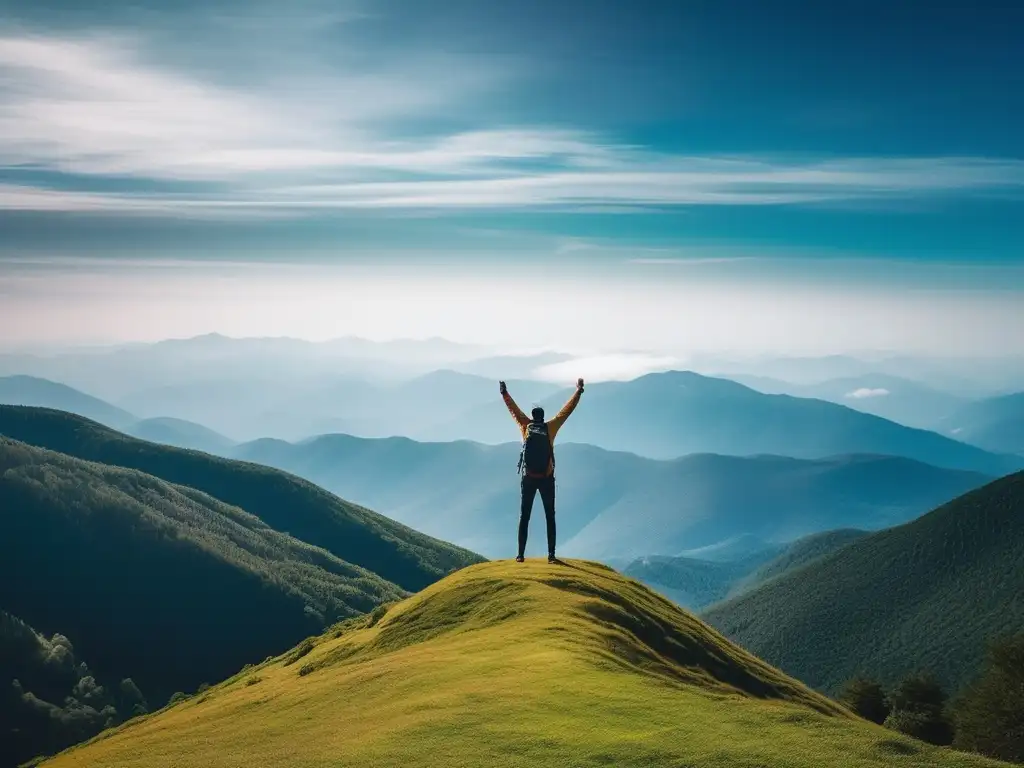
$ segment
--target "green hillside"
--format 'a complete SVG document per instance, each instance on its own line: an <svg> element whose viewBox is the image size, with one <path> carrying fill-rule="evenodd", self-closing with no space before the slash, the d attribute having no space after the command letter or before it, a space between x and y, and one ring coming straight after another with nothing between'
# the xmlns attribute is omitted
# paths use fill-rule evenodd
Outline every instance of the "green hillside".
<svg viewBox="0 0 1024 768"><path fill-rule="evenodd" d="M913 522L863 538L823 558L774 579L751 592L711 608L704 617L732 639L782 669L817 688L834 692L846 680L862 673L890 685L921 668L933 671L948 687L958 688L975 675L988 641L1006 633L1024 631L1024 569L1020 566L1024 545L1024 473L1016 473L968 493Z"/></svg>
<svg viewBox="0 0 1024 768"><path fill-rule="evenodd" d="M324 549L346 561L362 567L412 592L458 568L481 559L472 553L420 533L390 519L343 500L306 481L277 470L135 439L74 415L43 409L0 406L0 435L90 461L139 470L172 483L186 485L249 512L273 528Z"/></svg>
<svg viewBox="0 0 1024 768"><path fill-rule="evenodd" d="M761 584L805 565L819 558L830 554L851 543L869 535L866 531L854 529L840 529L807 536L789 544L776 556L763 563L731 586L729 594L736 595L749 590Z"/></svg>
<svg viewBox="0 0 1024 768"><path fill-rule="evenodd" d="M672 555L748 534L767 540L788 541L816 532L849 527L877 529L904 522L992 479L982 474L940 468L896 456L841 456L809 461L776 456L749 457L696 455L669 461L658 461L570 443L557 446L559 552L603 559ZM404 438L371 440L342 435L329 435L296 444L266 439L238 447L238 458L274 466L306 478L347 499L356 501L423 531L494 558L509 557L519 505L519 490L515 471L519 445L486 446L468 442L420 443ZM544 554L542 537L530 539L536 555Z"/></svg>
<svg viewBox="0 0 1024 768"><path fill-rule="evenodd" d="M596 564L574 561L559 565L502 562L476 565L451 576L381 614L342 627L258 667L244 671L202 695L108 733L45 764L51 767L219 768L248 765L327 766L609 766L753 766L807 768L831 764L858 768L890 766L995 766L983 759L927 746L852 717L836 705L746 653L697 620L635 582Z"/></svg>
<svg viewBox="0 0 1024 768"><path fill-rule="evenodd" d="M366 611L405 594L402 589L375 574L271 528L256 517L188 487L175 486L143 473L88 462L0 438L0 606L34 626L67 634L102 675L132 676L142 689L159 699L219 678L244 663L262 659L337 620Z"/></svg>

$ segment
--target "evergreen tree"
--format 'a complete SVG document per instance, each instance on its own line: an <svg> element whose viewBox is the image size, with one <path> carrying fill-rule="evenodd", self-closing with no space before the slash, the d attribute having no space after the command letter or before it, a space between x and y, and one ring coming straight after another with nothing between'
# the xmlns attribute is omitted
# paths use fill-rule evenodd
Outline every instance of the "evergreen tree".
<svg viewBox="0 0 1024 768"><path fill-rule="evenodd" d="M991 645L981 674L977 681L968 688L955 704L954 712L956 727L955 746L960 749L974 751L1006 761L1024 762L1024 634L1000 639Z"/></svg>
<svg viewBox="0 0 1024 768"><path fill-rule="evenodd" d="M932 674L922 672L907 677L894 690L890 703L890 713L884 722L885 726L926 742L938 745L950 745L953 740L953 727L945 712L946 696L940 684Z"/></svg>
<svg viewBox="0 0 1024 768"><path fill-rule="evenodd" d="M880 724L884 722L889 713L889 706L885 692L881 685L876 681L863 677L857 677L847 682L839 696L838 701L864 719Z"/></svg>

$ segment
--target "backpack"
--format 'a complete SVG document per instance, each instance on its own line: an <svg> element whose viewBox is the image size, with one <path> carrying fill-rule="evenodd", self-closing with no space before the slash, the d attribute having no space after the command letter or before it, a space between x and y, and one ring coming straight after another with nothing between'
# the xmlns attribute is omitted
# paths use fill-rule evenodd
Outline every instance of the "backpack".
<svg viewBox="0 0 1024 768"><path fill-rule="evenodd" d="M546 424L531 422L527 427L527 431L519 461L519 470L530 476L546 476L549 467L553 462L553 452Z"/></svg>

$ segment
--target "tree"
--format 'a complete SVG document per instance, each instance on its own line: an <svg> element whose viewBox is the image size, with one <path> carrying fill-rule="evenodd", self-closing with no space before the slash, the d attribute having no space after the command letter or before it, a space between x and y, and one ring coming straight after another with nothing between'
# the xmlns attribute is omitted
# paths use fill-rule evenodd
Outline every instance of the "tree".
<svg viewBox="0 0 1024 768"><path fill-rule="evenodd" d="M889 706L884 689L877 681L864 677L856 677L846 683L839 696L839 702L864 719L880 724L884 722L889 713Z"/></svg>
<svg viewBox="0 0 1024 768"><path fill-rule="evenodd" d="M1024 762L1024 634L999 639L991 644L980 676L960 697L954 707L956 730L955 746L960 749L974 751L1010 762Z"/></svg>
<svg viewBox="0 0 1024 768"><path fill-rule="evenodd" d="M889 728L929 743L939 745L950 745L953 740L953 727L945 712L946 695L938 681L929 673L922 672L907 677L895 689L891 698L891 710L883 725Z"/></svg>

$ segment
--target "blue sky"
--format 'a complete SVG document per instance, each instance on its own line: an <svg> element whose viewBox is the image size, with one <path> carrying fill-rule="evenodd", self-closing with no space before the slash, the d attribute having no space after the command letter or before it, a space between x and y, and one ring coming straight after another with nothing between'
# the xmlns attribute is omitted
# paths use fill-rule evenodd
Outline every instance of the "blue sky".
<svg viewBox="0 0 1024 768"><path fill-rule="evenodd" d="M758 304L744 293L757 289L766 304L731 331L741 335L800 300L812 301L757 344L784 348L823 296L860 296L860 306L939 292L910 319L915 334L881 328L859 340L869 347L935 348L936 321L960 314L971 332L958 342L966 349L1017 344L1024 278L1024 48L1019 41L1024 9L1011 3L746 2L382 0L357 2L133 3L0 2L0 293L10 298L1 319L32 329L46 315L45 338L58 338L72 324L95 339L125 334L124 324L102 309L113 295L153 293L162 313L134 326L144 336L208 330L312 335L358 330L325 307L295 324L223 320L232 296L189 289L221 264L238 302L236 317L255 318L256 289L236 271L280 284L274 269L306 267L298 286L352 278L342 268L360 269L369 295L404 294L435 282L475 294L499 291L514 271L517 291L540 281L597 308L607 286L628 286L632 313L649 294L675 287L658 315L699 326L702 317L671 315L688 291L717 291L726 306ZM412 335L437 313L429 306L397 323L374 320L358 328L366 335ZM429 328L455 335L469 323L486 335L500 323L480 323L486 304ZM851 348L858 337L824 330L801 349ZM673 340L635 322L627 336L661 349ZM552 342L584 343L584 331ZM90 316L86 333L74 312Z"/></svg>

